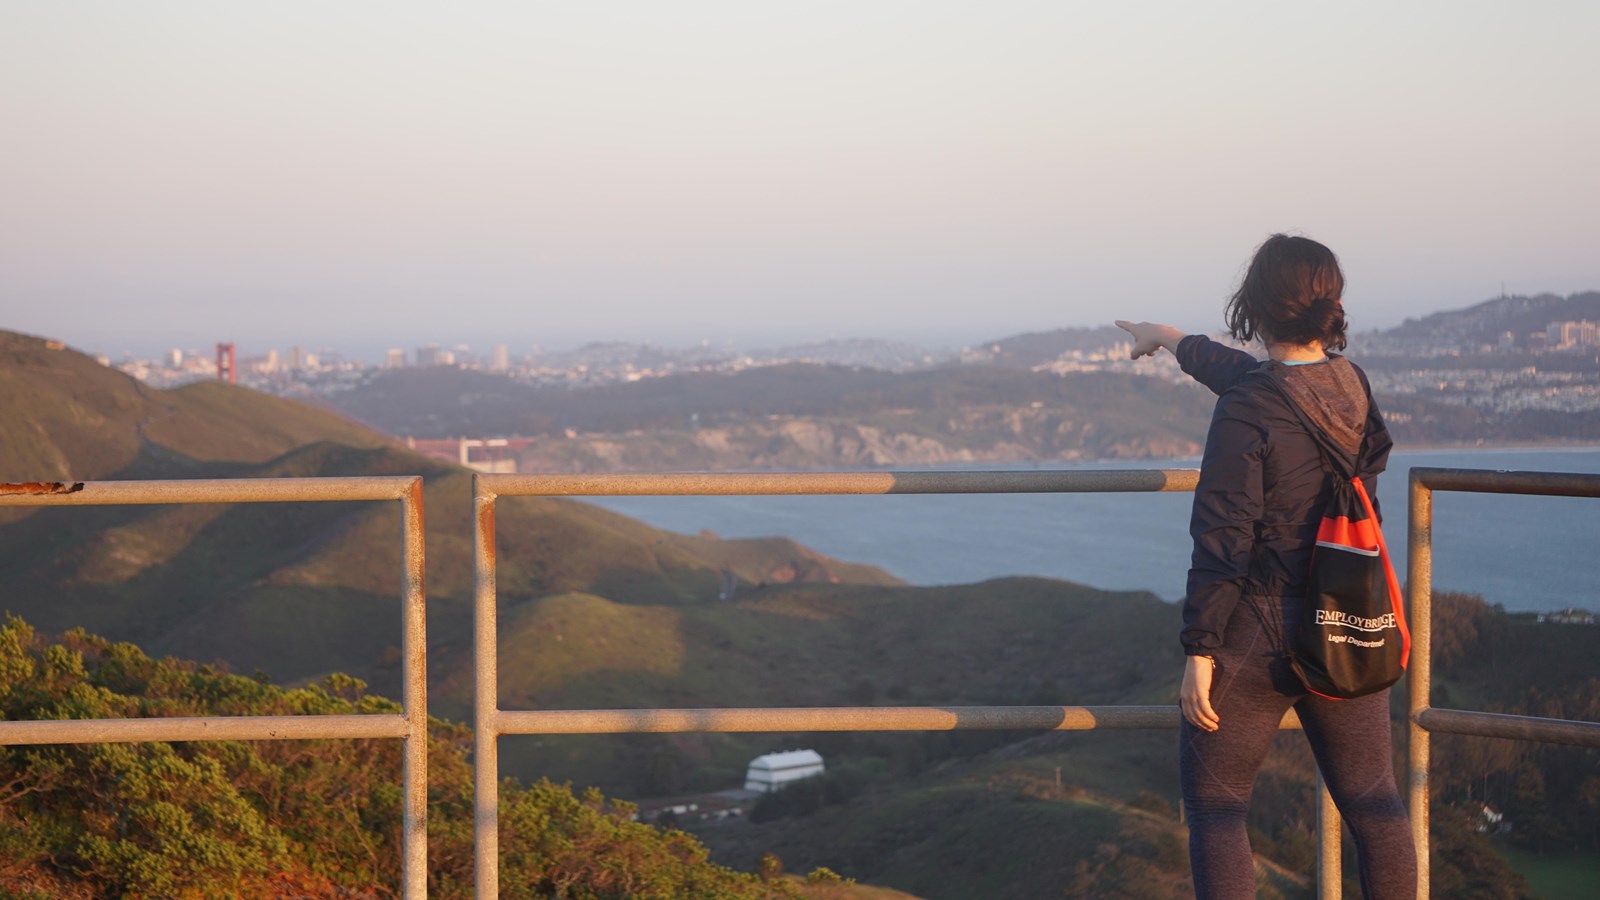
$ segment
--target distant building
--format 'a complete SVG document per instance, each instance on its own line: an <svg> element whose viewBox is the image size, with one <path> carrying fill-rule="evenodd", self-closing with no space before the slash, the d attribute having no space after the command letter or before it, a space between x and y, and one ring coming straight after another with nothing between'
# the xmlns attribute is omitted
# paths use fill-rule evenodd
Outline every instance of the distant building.
<svg viewBox="0 0 1600 900"><path fill-rule="evenodd" d="M385 365L386 368L404 368L406 363L406 357L404 349L393 348L387 349Z"/></svg>
<svg viewBox="0 0 1600 900"><path fill-rule="evenodd" d="M536 439L519 437L486 439L453 438L447 439L420 439L408 437L406 441L407 447L429 457L453 463L486 473L513 474L517 471L514 453L536 443Z"/></svg>
<svg viewBox="0 0 1600 900"><path fill-rule="evenodd" d="M1568 608L1557 612L1539 613L1537 617L1537 622L1546 623L1576 625L1596 625L1595 615L1587 610L1575 608Z"/></svg>
<svg viewBox="0 0 1600 900"><path fill-rule="evenodd" d="M1504 822L1504 815L1487 804L1482 804L1480 813L1477 817L1476 831L1480 833L1503 833L1511 830L1510 823Z"/></svg>
<svg viewBox="0 0 1600 900"><path fill-rule="evenodd" d="M752 760L747 770L745 790L769 793L780 790L794 782L824 774L824 764L821 756L815 750L793 750L762 755Z"/></svg>
<svg viewBox="0 0 1600 900"><path fill-rule="evenodd" d="M1600 342L1600 326L1591 320L1552 322L1547 325L1546 337L1548 349L1564 349L1593 346Z"/></svg>
<svg viewBox="0 0 1600 900"><path fill-rule="evenodd" d="M441 348L436 344L430 344L415 350L415 362L418 367L432 367L440 364Z"/></svg>
<svg viewBox="0 0 1600 900"><path fill-rule="evenodd" d="M508 349L506 345L502 344L496 344L491 347L490 362L489 367L491 371L500 372L508 371L509 367Z"/></svg>

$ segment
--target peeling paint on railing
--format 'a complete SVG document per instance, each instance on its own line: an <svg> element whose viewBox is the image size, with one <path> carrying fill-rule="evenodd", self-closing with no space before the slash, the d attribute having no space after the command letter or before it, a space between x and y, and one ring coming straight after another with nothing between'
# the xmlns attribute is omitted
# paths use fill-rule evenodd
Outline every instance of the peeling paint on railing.
<svg viewBox="0 0 1600 900"><path fill-rule="evenodd" d="M0 495L52 495L78 492L82 490L84 486L82 482L24 482L20 483L0 483Z"/></svg>

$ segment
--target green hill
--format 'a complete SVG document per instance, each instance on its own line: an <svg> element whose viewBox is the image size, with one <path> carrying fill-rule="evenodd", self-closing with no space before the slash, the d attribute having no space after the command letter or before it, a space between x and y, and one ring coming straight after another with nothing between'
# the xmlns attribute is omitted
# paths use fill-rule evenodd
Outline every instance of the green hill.
<svg viewBox="0 0 1600 900"><path fill-rule="evenodd" d="M0 407L7 412L0 430L0 481L170 477L165 473L192 472L208 463L262 463L313 441L332 441L358 447L377 447L387 439L327 411L253 391L212 382L199 383L168 391L151 390L131 378L56 342L0 330Z"/></svg>
<svg viewBox="0 0 1600 900"><path fill-rule="evenodd" d="M292 683L346 670L388 693L398 692L399 593L398 515L393 503L291 503L5 510L0 520L0 569L8 574L3 606L50 633L79 626L165 654L220 661L239 671L263 670ZM206 382L168 391L152 391L80 354L35 338L0 332L0 397L9 412L0 433L0 481L223 477L281 477L419 474L425 478L430 646L433 675L447 679L469 656L472 527L470 472L421 457L330 413L235 386ZM587 504L561 500L507 499L499 505L499 585L508 596L587 591L620 603L686 605L715 602L728 572L743 586L788 581L897 583L879 570L830 560L785 539L722 541L663 532Z"/></svg>
<svg viewBox="0 0 1600 900"><path fill-rule="evenodd" d="M504 708L729 707L741 706L1110 704L1166 701L1164 680L1152 685L1147 670L1165 672L1181 664L1175 641L1149 639L1144 660L1123 656L1122 634L1165 635L1174 609L1148 593L1107 593L1059 581L1020 578L941 588L846 585L802 585L751 590L735 604L629 606L584 593L509 599L501 615L501 703ZM750 757L800 741L877 759L903 754L902 736L643 735L504 738L501 760L513 772L550 772L626 796L654 796L737 787ZM468 709L472 674L462 667L436 684L431 697L436 709ZM952 739L963 747L1016 739L1020 734L963 735ZM943 734L916 752L943 753L952 737Z"/></svg>

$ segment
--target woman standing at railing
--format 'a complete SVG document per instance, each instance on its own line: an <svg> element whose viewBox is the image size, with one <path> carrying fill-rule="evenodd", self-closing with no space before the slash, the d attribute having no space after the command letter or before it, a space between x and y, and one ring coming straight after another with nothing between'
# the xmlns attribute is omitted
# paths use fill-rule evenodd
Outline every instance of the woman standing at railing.
<svg viewBox="0 0 1600 900"><path fill-rule="evenodd" d="M1246 815L1255 777L1288 707L1295 707L1323 777L1357 844L1363 892L1367 898L1415 898L1416 860L1410 829L1392 771L1388 689L1356 699L1335 701L1308 692L1288 665L1287 654L1299 617L1318 520L1332 490L1316 441L1348 455L1372 496L1392 444L1362 371L1331 350L1344 349L1343 277L1334 253L1314 240L1275 234L1258 249L1225 314L1236 341L1262 340L1269 358L1266 362L1197 334L1187 336L1165 324L1116 322L1132 335L1134 359L1166 349L1175 354L1183 370L1220 396L1209 429L1191 520L1194 549L1183 610L1186 665L1181 687L1180 776L1190 830L1190 856L1199 898L1255 897L1255 870L1246 829ZM1291 395L1321 434L1313 434L1289 405Z"/></svg>

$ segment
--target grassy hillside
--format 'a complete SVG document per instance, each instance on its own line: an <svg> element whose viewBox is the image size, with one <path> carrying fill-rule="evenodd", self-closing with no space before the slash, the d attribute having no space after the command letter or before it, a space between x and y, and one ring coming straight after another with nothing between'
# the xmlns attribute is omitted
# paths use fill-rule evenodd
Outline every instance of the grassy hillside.
<svg viewBox="0 0 1600 900"><path fill-rule="evenodd" d="M0 569L8 573L4 607L51 633L79 626L165 654L220 661L238 671L262 670L291 682L348 670L390 694L399 688L399 549L396 503L292 503L272 504L101 507L19 510L0 520ZM463 664L470 620L472 534L470 472L426 459L322 410L216 382L156 392L73 351L20 335L0 333L0 389L8 414L0 430L0 480L332 476L420 474L425 477L431 663L441 679ZM681 605L715 602L728 573L745 586L793 581L897 583L879 570L829 560L786 540L729 541L670 534L586 504L560 500L506 499L499 506L499 585L511 597L587 590L619 603Z"/></svg>
<svg viewBox="0 0 1600 900"><path fill-rule="evenodd" d="M1031 766L976 762L951 764L941 771L899 783L867 786L854 796L801 815L730 827L708 827L700 831L716 858L736 864L763 846L801 870L815 858L832 859L838 869L877 883L889 884L929 898L995 897L1176 898L1194 895L1188 873L1187 836L1171 803L1148 790L1131 799L1088 789L1076 782L1082 772L1067 767L1058 786L1051 762L1086 762L1080 754L1029 759ZM1090 780L1105 781L1108 773L1135 785L1149 780L1140 765L1166 770L1141 740L1131 754L1120 736L1099 737L1100 743L1116 743L1119 754L1093 753L1093 762L1113 764ZM1278 878L1303 889L1306 880Z"/></svg>
<svg viewBox="0 0 1600 900"><path fill-rule="evenodd" d="M504 708L700 707L866 705L1089 704L1159 702L1168 686L1147 681L1146 665L1163 672L1180 664L1175 642L1150 640L1147 659L1123 657L1121 634L1166 634L1174 610L1148 593L1108 593L1046 579L1005 579L975 585L935 588L803 585L752 590L735 604L628 606L586 593L543 596L508 602L501 616L501 703ZM950 736L941 736L910 752L899 736L679 735L673 736L506 738L501 757L511 771L548 772L630 797L737 787L750 757L804 740L885 759L909 752L938 755ZM462 665L435 685L431 699L437 709L466 711L471 695L471 672ZM957 742L1011 740L1019 735L957 737ZM451 648L447 656L464 656L467 648Z"/></svg>
<svg viewBox="0 0 1600 900"><path fill-rule="evenodd" d="M1180 662L1176 644L1145 659L1126 659L1118 645L1121 634L1169 630L1173 607L1146 593L1110 593L1048 579L1014 578L954 587L792 586L751 590L737 603L680 607L626 606L586 594L544 596L509 605L501 617L506 659L528 659L502 681L504 701L537 706L594 705L627 694L642 703L677 698L707 705L814 705L853 697L861 703L985 703L1056 694L1059 702L1108 703L1132 700L1127 689L1143 687L1145 666ZM627 674L631 668L651 675L636 679ZM1064 639L1071 641L1072 653L1061 652Z"/></svg>
<svg viewBox="0 0 1600 900"><path fill-rule="evenodd" d="M1169 731L1025 735L807 735L828 762L829 774L761 802L748 823L696 827L716 859L743 868L757 853L776 853L798 869L817 864L933 898L989 896L1176 897L1190 895L1177 804L1175 737ZM1535 897L1519 871L1563 885L1600 876L1600 750L1443 735L1433 740L1433 884L1439 896L1495 898ZM1474 596L1442 593L1435 597L1435 704L1469 708L1600 721L1600 629L1540 623L1528 616L1510 615ZM1315 853L1313 763L1302 737L1290 732L1279 736L1258 778L1249 823L1263 896L1310 896ZM1115 647L1133 658L1149 658L1119 691L1038 702L1171 702L1178 665L1160 656L1172 626L1170 618L1145 624L1132 617L1117 623ZM1088 620L1122 612L1127 599L1083 598ZM1513 824L1498 836L1476 830L1486 802ZM1403 697L1395 694L1395 767L1403 773ZM1074 654L1104 645L1106 633L1090 629L1069 644ZM1073 678L1072 670L1056 669L1053 677ZM1347 857L1346 884L1356 882ZM1103 667L1105 656L1083 664Z"/></svg>
<svg viewBox="0 0 1600 900"><path fill-rule="evenodd" d="M192 470L207 463L262 463L312 441L333 441L357 447L376 447L387 439L327 411L242 388L209 382L159 392L78 352L43 339L0 330L0 407L7 411L0 429L0 481L104 479L114 477L155 477L159 472Z"/></svg>

